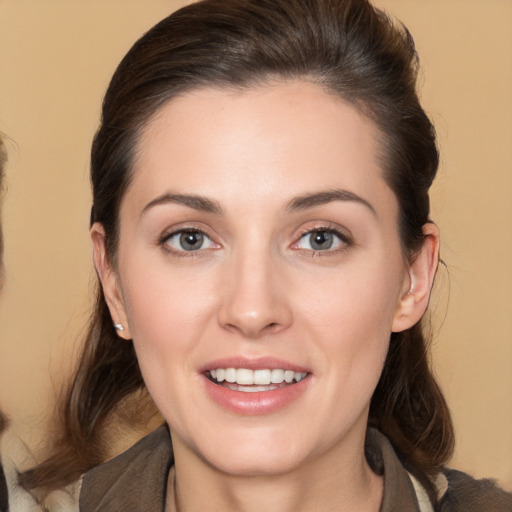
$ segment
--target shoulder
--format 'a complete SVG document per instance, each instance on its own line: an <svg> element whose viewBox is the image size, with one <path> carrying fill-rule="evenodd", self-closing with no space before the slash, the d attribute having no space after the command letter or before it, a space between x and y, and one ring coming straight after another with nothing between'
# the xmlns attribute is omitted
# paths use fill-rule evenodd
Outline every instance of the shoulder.
<svg viewBox="0 0 512 512"><path fill-rule="evenodd" d="M2 437L0 457L0 511L9 510L9 512L35 512L40 510L40 508L31 494L23 489L18 483L18 471L22 468L31 465L34 461L27 447L19 435L10 428Z"/></svg>
<svg viewBox="0 0 512 512"><path fill-rule="evenodd" d="M512 512L512 494L501 488L494 480L488 479L478 480L463 472L446 468L431 481L434 493L437 497L437 506L433 506L430 502L429 493L405 468L395 452L389 440L381 433L374 429L369 429L366 442L366 453L368 462L377 474L384 474L384 504L380 511L391 510L402 510L429 511L444 512ZM413 498L409 497L404 507L403 500L406 493L410 494L412 489ZM410 504L415 501L414 507ZM387 508L383 506L388 502ZM397 501L398 497L402 502ZM403 477L408 474L408 478Z"/></svg>
<svg viewBox="0 0 512 512"><path fill-rule="evenodd" d="M465 473L460 471L450 469L446 469L442 472L445 479L444 492L440 501L439 512L512 512L512 494L499 487L495 481L490 479L476 479Z"/></svg>
<svg viewBox="0 0 512 512"><path fill-rule="evenodd" d="M3 512L8 510L8 494L6 481L5 476L2 465L1 464L1 458L0 460L0 512Z"/></svg>
<svg viewBox="0 0 512 512"><path fill-rule="evenodd" d="M0 458L0 512L39 512L43 511L52 512L78 512L78 491L77 484L72 484L64 489L53 491L44 498L44 505L40 504L34 496L19 484L19 472L34 466L36 462L31 452L17 431L10 429L2 436Z"/></svg>
<svg viewBox="0 0 512 512"><path fill-rule="evenodd" d="M150 510L154 511L163 510L168 472L173 463L172 447L169 432L166 426L162 426L141 440L129 449L118 456L90 470L83 476L79 501L81 512L101 511L106 512L116 512L120 510Z"/></svg>

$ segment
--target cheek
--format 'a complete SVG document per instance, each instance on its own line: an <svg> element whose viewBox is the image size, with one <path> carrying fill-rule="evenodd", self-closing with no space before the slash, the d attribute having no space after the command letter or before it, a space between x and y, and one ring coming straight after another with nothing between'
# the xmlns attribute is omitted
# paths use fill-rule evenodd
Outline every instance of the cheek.
<svg viewBox="0 0 512 512"><path fill-rule="evenodd" d="M200 351L199 339L205 337L204 333L208 329L212 307L207 298L212 298L212 293L205 293L205 287L195 280L181 278L177 275L167 275L160 265L152 269L147 263L143 266L134 266L123 283L123 295L130 329L141 372L150 394L167 421L175 426L180 425L189 413L183 412L188 410L191 400L189 396L190 389L183 387L183 382L197 378L197 362Z"/></svg>
<svg viewBox="0 0 512 512"><path fill-rule="evenodd" d="M331 333L334 338L351 339L359 345L370 339L363 334L375 333L387 338L391 332L392 322L400 296L402 268L396 264L394 270L387 262L369 261L367 263L350 265L335 272L330 273L303 286L296 304L302 311L301 316L307 318L310 324Z"/></svg>
<svg viewBox="0 0 512 512"><path fill-rule="evenodd" d="M123 275L126 276L122 283L123 297L131 333L139 359L151 358L161 360L161 356L172 352L173 357L178 358L180 354L193 349L195 343L206 326L206 318L212 309L212 293L207 293L208 287L203 276L180 272L169 271L169 266L163 265L158 261L153 264L145 258L144 263L137 264L137 260L127 265Z"/></svg>
<svg viewBox="0 0 512 512"><path fill-rule="evenodd" d="M330 377L337 382L334 389L344 386L356 393L371 394L378 381L387 353L393 320L400 294L402 269L399 265L394 269L386 265L373 262L371 264L354 266L334 274L303 291L296 304L301 308L301 313L297 316L303 324L300 328L305 332L310 332L310 339L320 347L319 353L322 358L322 366L330 369Z"/></svg>

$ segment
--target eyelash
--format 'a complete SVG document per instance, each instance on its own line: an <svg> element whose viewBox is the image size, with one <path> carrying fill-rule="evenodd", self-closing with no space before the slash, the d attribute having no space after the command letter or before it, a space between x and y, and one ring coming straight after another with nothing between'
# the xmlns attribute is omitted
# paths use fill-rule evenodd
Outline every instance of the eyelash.
<svg viewBox="0 0 512 512"><path fill-rule="evenodd" d="M298 240L291 245L296 250L300 251L313 257L318 256L327 256L339 253L345 251L353 245L354 243L351 237L332 226L315 226L312 228L308 228L302 231L297 239ZM298 247L296 247L301 240L309 235L311 235L315 233L326 233L335 236L339 241L340 246L332 249L331 248L323 250L321 249L316 250L312 249L305 249Z"/></svg>
<svg viewBox="0 0 512 512"><path fill-rule="evenodd" d="M314 226L314 227L302 230L295 242L291 243L291 248L313 257L318 256L326 256L344 251L354 244L350 236L331 226ZM220 248L220 245L215 243L209 235L204 230L194 227L185 227L163 234L158 240L158 245L162 247L167 252L179 257L191 257L198 256L206 251ZM195 250L177 249L173 248L169 245L169 241L174 237L180 236L187 233L201 235L207 238L212 244L219 246L213 248L200 248ZM338 239L339 247L324 249L301 248L297 246L305 237L313 235L315 233L324 233L332 235Z"/></svg>
<svg viewBox="0 0 512 512"><path fill-rule="evenodd" d="M197 256L209 249L201 249L187 251L186 249L179 250L174 248L169 245L169 241L174 237L180 236L187 233L201 235L205 237L210 240L212 244L215 244L209 235L203 230L199 228L193 227L188 227L186 228L181 228L164 234L160 237L158 241L158 245L162 247L166 251L171 254L175 256L182 257L192 257Z"/></svg>

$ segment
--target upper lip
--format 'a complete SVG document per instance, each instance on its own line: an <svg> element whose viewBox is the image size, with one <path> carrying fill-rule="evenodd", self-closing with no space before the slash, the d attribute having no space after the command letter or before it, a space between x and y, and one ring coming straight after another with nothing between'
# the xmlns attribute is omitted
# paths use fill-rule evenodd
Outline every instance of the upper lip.
<svg viewBox="0 0 512 512"><path fill-rule="evenodd" d="M257 357L253 358L249 358L242 356L234 357L229 357L217 359L207 363L200 368L200 372L203 373L209 370L220 368L242 368L254 370L265 369L273 370L274 369L291 370L297 372L310 373L309 369L301 365L282 359L270 356Z"/></svg>

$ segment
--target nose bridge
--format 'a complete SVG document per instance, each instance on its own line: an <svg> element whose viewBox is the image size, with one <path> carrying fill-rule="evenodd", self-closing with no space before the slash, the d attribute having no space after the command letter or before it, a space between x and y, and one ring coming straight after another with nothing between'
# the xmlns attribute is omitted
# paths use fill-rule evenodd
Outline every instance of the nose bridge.
<svg viewBox="0 0 512 512"><path fill-rule="evenodd" d="M266 244L248 244L234 251L227 263L222 286L222 302L219 309L219 321L223 327L240 332L246 337L256 338L265 334L274 333L287 327L291 321L291 313L285 291L282 286L278 262L278 258Z"/></svg>

